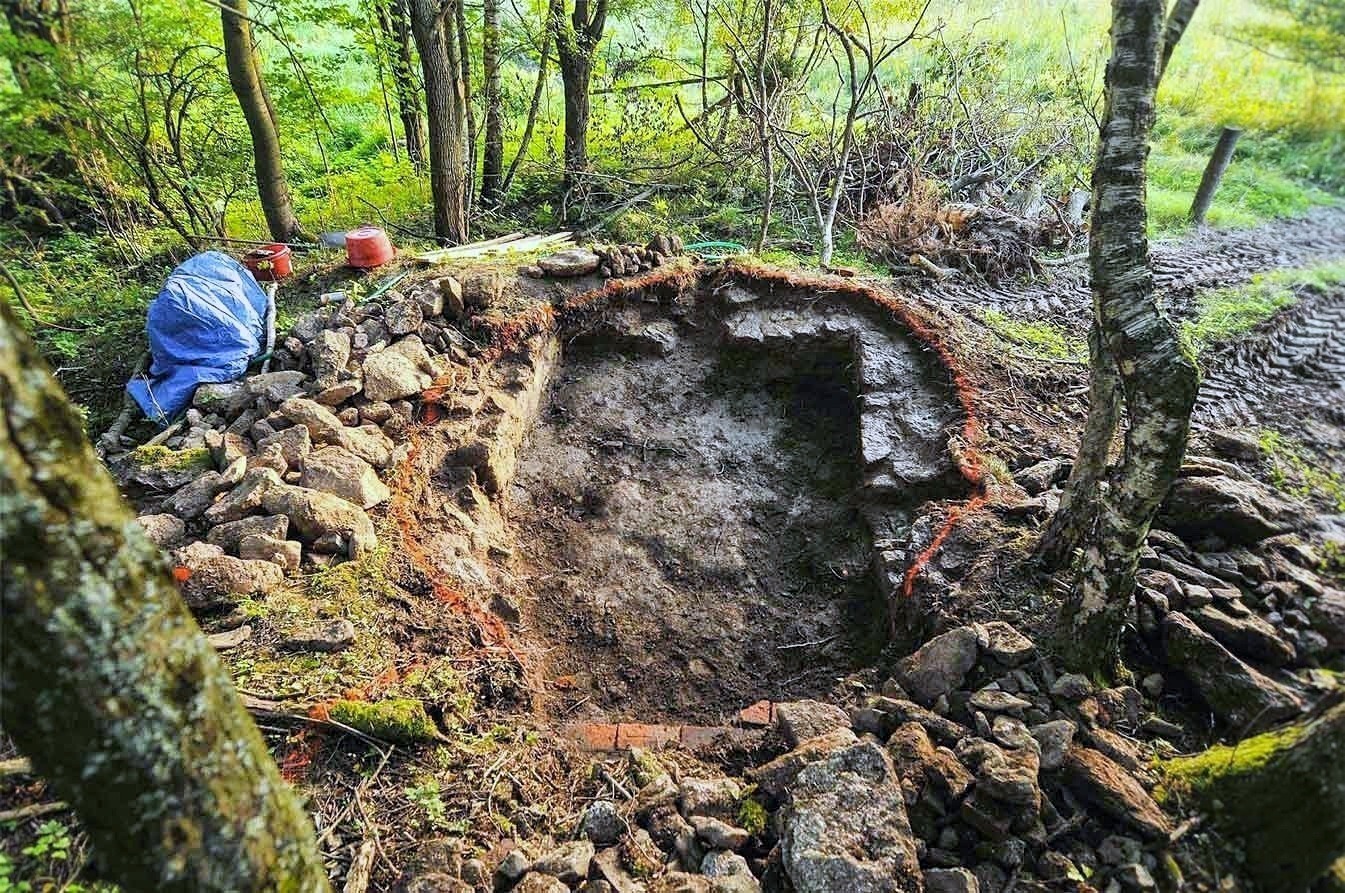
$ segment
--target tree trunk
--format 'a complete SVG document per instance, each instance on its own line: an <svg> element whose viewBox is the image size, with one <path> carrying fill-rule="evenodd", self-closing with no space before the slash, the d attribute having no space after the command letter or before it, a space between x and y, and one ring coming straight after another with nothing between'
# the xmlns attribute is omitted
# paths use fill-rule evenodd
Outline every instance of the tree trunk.
<svg viewBox="0 0 1345 893"><path fill-rule="evenodd" d="M503 171L503 132L501 107L499 0L483 0L482 93L484 108L484 141L481 175L481 197L484 202L493 205L499 202Z"/></svg>
<svg viewBox="0 0 1345 893"><path fill-rule="evenodd" d="M1224 127L1204 171L1190 211L1190 220L1199 227L1204 224L1206 215L1225 172L1232 159L1237 141L1241 135L1241 129Z"/></svg>
<svg viewBox="0 0 1345 893"><path fill-rule="evenodd" d="M469 218L475 201L475 187L478 132L473 103L470 42L465 13L465 0L456 0L455 17L458 42L458 62L460 67L464 110L466 118L466 212Z"/></svg>
<svg viewBox="0 0 1345 893"><path fill-rule="evenodd" d="M0 305L0 536L5 565L0 598L0 720L34 767L77 812L109 877L128 890L327 890L310 819L281 777L222 665L181 601L161 553L143 536L82 433L81 422L8 305Z"/></svg>
<svg viewBox="0 0 1345 893"><path fill-rule="evenodd" d="M1119 638L1133 589L1139 554L1152 519L1180 468L1198 385L1195 363L1183 351L1175 330L1156 305L1146 231L1146 169L1149 136L1153 122L1164 14L1162 0L1113 0L1112 55L1107 68L1107 101L1093 178L1093 216L1090 234L1090 263L1096 319L1103 345L1116 364L1130 422L1120 467L1111 475L1107 492L1101 495L1094 536L1085 546L1079 575L1061 611L1059 627L1061 655L1070 667L1087 672L1111 672L1119 655Z"/></svg>
<svg viewBox="0 0 1345 893"><path fill-rule="evenodd" d="M380 26L390 50L389 58L408 157L417 172L425 169L425 145L420 90L415 80L411 49L412 38L406 0L389 0L378 5L377 12Z"/></svg>
<svg viewBox="0 0 1345 893"><path fill-rule="evenodd" d="M284 173L276 121L261 77L259 61L255 48L247 0L221 0L220 7L226 63L230 83L245 117L252 141L258 192L271 237L278 241L290 241L301 236L302 230L293 210L290 195Z"/></svg>
<svg viewBox="0 0 1345 893"><path fill-rule="evenodd" d="M1074 554L1091 531L1097 515L1101 482L1105 476L1117 427L1120 419L1121 401L1120 383L1115 365L1102 343L1095 323L1089 331L1090 369L1089 413L1069 478L1062 492L1059 506L1041 537L1037 552L1044 566L1051 571L1068 567Z"/></svg>
<svg viewBox="0 0 1345 893"><path fill-rule="evenodd" d="M456 40L450 40L446 22L452 20L454 0L445 5L433 0L410 0L412 26L421 61L429 120L429 155L436 236L460 245L468 238L465 139L465 102L461 84Z"/></svg>
<svg viewBox="0 0 1345 893"><path fill-rule="evenodd" d="M564 171L562 189L567 195L572 194L581 183L583 174L588 168L587 140L591 103L589 92L592 70L591 62L587 57L560 52L559 56L564 98Z"/></svg>
<svg viewBox="0 0 1345 893"><path fill-rule="evenodd" d="M575 0L574 11L567 24L563 15L563 4L557 4L553 21L559 65L561 69L565 111L563 192L568 199L582 185L583 175L588 169L587 143L590 114L590 87L596 48L602 37L608 0L598 0L590 17L588 0Z"/></svg>
<svg viewBox="0 0 1345 893"><path fill-rule="evenodd" d="M762 11L762 27L755 65L756 98L758 107L755 111L757 135L761 148L764 184L762 211L754 250L759 253L764 250L771 220L775 196L775 165L773 140L770 131L770 103L766 72L770 51L771 32L773 23L773 6L771 0L763 0ZM704 105L704 86L702 86L702 100ZM707 11L707 35L709 27L709 19Z"/></svg>
<svg viewBox="0 0 1345 893"><path fill-rule="evenodd" d="M1163 44L1158 76L1161 81L1174 51L1190 22L1201 0L1176 0L1164 26Z"/></svg>
<svg viewBox="0 0 1345 893"><path fill-rule="evenodd" d="M1217 746L1195 756L1171 760L1164 765L1166 786L1173 796L1189 796L1208 812L1217 829L1240 840L1244 853L1243 870L1267 893L1301 893L1322 878L1325 890L1336 889L1323 877L1333 874L1345 846L1345 704L1339 704L1312 720L1246 739L1232 746Z"/></svg>
<svg viewBox="0 0 1345 893"><path fill-rule="evenodd" d="M1122 393L1115 363L1101 335L1096 315L1089 336L1090 358L1090 390L1089 413L1079 452L1062 496L1060 505L1039 542L1038 555L1049 570L1062 569L1093 528L1100 505L1100 487L1106 472L1109 453L1120 419ZM1177 0L1164 25L1162 55L1157 79L1160 83L1166 66L1197 8L1199 0ZM1096 211L1095 196L1090 196L1089 207Z"/></svg>

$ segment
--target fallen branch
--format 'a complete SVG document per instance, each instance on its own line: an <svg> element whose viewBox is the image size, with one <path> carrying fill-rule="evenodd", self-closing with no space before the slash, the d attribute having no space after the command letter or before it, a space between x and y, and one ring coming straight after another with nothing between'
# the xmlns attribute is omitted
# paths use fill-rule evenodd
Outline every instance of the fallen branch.
<svg viewBox="0 0 1345 893"><path fill-rule="evenodd" d="M377 853L377 846L374 839L370 838L363 841L348 871L342 893L365 893L370 883L374 860Z"/></svg>
<svg viewBox="0 0 1345 893"><path fill-rule="evenodd" d="M62 800L53 802L33 804L15 809L0 811L0 823L18 822L68 810L70 806Z"/></svg>

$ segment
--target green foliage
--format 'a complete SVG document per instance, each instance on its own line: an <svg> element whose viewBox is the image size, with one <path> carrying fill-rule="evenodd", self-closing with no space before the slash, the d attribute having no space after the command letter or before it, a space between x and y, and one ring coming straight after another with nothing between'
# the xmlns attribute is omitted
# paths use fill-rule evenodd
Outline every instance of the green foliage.
<svg viewBox="0 0 1345 893"><path fill-rule="evenodd" d="M466 826L461 822L450 822L447 817L447 807L442 797L440 784L437 779L429 778L419 784L405 789L404 793L408 800L424 815L423 822L431 828L440 831L465 832Z"/></svg>
<svg viewBox="0 0 1345 893"><path fill-rule="evenodd" d="M1321 501L1330 505L1338 512L1345 512L1345 474L1329 466L1325 466L1314 459L1303 445L1289 437L1273 430L1264 430L1259 436L1258 443L1268 463L1272 483L1279 489L1300 498Z"/></svg>
<svg viewBox="0 0 1345 893"><path fill-rule="evenodd" d="M983 322L1000 338L1025 347L1030 355L1053 359L1079 359L1086 355L1086 346L1075 339L1070 338L1062 327L1046 322L1031 322L1014 320L997 311L987 310L982 313Z"/></svg>
<svg viewBox="0 0 1345 893"><path fill-rule="evenodd" d="M760 835L766 828L769 816L764 806L755 799L747 798L740 803L737 817L738 825L751 834Z"/></svg>
<svg viewBox="0 0 1345 893"><path fill-rule="evenodd" d="M105 882L79 880L85 868L84 855L72 827L59 820L45 820L33 830L21 832L12 826L6 826L6 838L0 850L0 893L32 893L36 891L62 890L66 893L117 893L118 888Z"/></svg>
<svg viewBox="0 0 1345 893"><path fill-rule="evenodd" d="M1264 7L1283 14L1273 20L1244 28L1244 36L1250 43L1275 50L1304 64L1332 72L1345 72L1345 6L1335 0L1259 0Z"/></svg>

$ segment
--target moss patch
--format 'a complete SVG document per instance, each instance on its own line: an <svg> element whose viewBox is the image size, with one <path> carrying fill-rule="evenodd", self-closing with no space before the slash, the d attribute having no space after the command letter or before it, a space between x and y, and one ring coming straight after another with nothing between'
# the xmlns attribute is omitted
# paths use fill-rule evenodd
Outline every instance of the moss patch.
<svg viewBox="0 0 1345 893"><path fill-rule="evenodd" d="M347 700L337 701L328 708L330 718L381 739L395 743L407 744L432 740L438 737L437 729L420 701L403 698L395 698L374 703Z"/></svg>
<svg viewBox="0 0 1345 893"><path fill-rule="evenodd" d="M182 450L173 450L161 445L145 445L137 448L131 454L132 462L142 468L168 472L202 472L214 469L214 461L208 448L200 447Z"/></svg>
<svg viewBox="0 0 1345 893"><path fill-rule="evenodd" d="M1303 734L1304 726L1292 725L1246 739L1235 745L1216 745L1194 756L1175 758L1160 765L1165 780L1154 793L1161 802L1175 794L1186 793L1200 794L1217 781L1226 781L1230 775L1250 775L1261 769L1282 750L1296 742Z"/></svg>
<svg viewBox="0 0 1345 893"><path fill-rule="evenodd" d="M739 826L753 835L759 835L766 829L768 814L764 806L756 800L748 798L743 800L739 807L737 818Z"/></svg>
<svg viewBox="0 0 1345 893"><path fill-rule="evenodd" d="M1246 284L1207 292L1199 299L1196 316L1184 322L1181 329L1183 340L1197 355L1210 347L1249 331L1281 310L1297 303L1301 288L1325 288L1345 281L1345 263L1329 263L1299 269L1275 271L1256 275Z"/></svg>
<svg viewBox="0 0 1345 893"><path fill-rule="evenodd" d="M1300 443L1274 430L1264 430L1259 436L1258 443L1268 463L1271 481L1278 489L1301 499L1322 501L1332 506L1337 511L1345 512L1345 476L1317 462Z"/></svg>
<svg viewBox="0 0 1345 893"><path fill-rule="evenodd" d="M1080 341L1068 337L1062 327L1042 322L1027 322L1014 320L997 311L987 310L982 313L982 320L991 331L1001 339L1024 347L1030 356L1052 359L1082 360L1086 354L1086 346Z"/></svg>

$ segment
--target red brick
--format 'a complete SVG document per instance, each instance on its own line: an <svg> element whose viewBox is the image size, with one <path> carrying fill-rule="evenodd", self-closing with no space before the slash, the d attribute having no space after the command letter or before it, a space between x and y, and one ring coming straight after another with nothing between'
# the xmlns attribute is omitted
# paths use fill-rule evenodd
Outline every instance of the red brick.
<svg viewBox="0 0 1345 893"><path fill-rule="evenodd" d="M738 716L739 723L745 726L766 727L772 724L774 717L774 705L771 701L763 699L741 710Z"/></svg>
<svg viewBox="0 0 1345 893"><path fill-rule="evenodd" d="M621 723L616 728L616 749L625 749L639 747L649 749L658 749L677 742L679 738L679 728L674 726Z"/></svg>
<svg viewBox="0 0 1345 893"><path fill-rule="evenodd" d="M581 748L591 751L609 751L617 749L618 726L610 724L587 723L574 725L567 728L568 736L577 742Z"/></svg>

